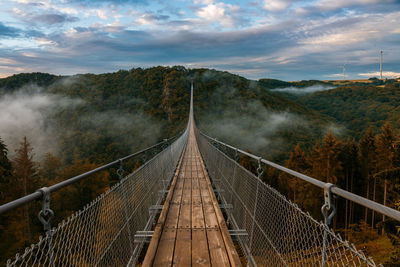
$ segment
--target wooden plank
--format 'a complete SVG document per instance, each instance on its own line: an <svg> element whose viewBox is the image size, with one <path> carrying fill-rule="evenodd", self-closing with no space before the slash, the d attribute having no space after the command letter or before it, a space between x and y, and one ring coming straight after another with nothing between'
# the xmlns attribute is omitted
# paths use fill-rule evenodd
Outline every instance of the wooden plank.
<svg viewBox="0 0 400 267"><path fill-rule="evenodd" d="M195 228L193 229L192 230L192 252L191 254L192 266L211 266L210 263L210 258L207 240L206 232L205 228Z"/></svg>
<svg viewBox="0 0 400 267"><path fill-rule="evenodd" d="M163 230L153 264L153 266L172 266L175 245L176 239L176 233L179 215L180 208L180 204L171 204L168 213L166 221Z"/></svg>
<svg viewBox="0 0 400 267"><path fill-rule="evenodd" d="M170 204L167 216L158 246L154 261L153 266L171 266L173 262L174 252L176 240L178 222L181 206L183 187L183 185L176 188L173 193L172 200L173 203ZM178 175L177 185L181 184L182 179L181 175Z"/></svg>
<svg viewBox="0 0 400 267"><path fill-rule="evenodd" d="M191 179L185 179L184 189L183 190L181 206L179 216L178 228L191 228L191 182L192 184Z"/></svg>
<svg viewBox="0 0 400 267"><path fill-rule="evenodd" d="M169 228L169 229L164 227L160 240L154 260L152 267L153 266L170 266L172 265L175 245L176 235L176 228Z"/></svg>
<svg viewBox="0 0 400 267"><path fill-rule="evenodd" d="M192 183L192 266L211 266L206 232L205 225L204 216L198 179L194 179Z"/></svg>
<svg viewBox="0 0 400 267"><path fill-rule="evenodd" d="M174 255L173 266L191 266L191 250L192 252L191 245L191 229L189 228L183 229L185 228L179 228L177 231L175 250Z"/></svg>
<svg viewBox="0 0 400 267"><path fill-rule="evenodd" d="M191 227L195 229L198 228L205 228L205 225L203 211L201 197L199 187L199 183L198 179L194 179L192 185L192 225Z"/></svg>
<svg viewBox="0 0 400 267"><path fill-rule="evenodd" d="M224 242L219 229L217 228L207 228L207 236L208 242L211 261L212 266L231 266L230 263L225 246Z"/></svg>
<svg viewBox="0 0 400 267"><path fill-rule="evenodd" d="M176 240L173 264L175 266L191 266L191 211L191 199L192 181L190 176L192 167L190 162L187 166L189 176L180 179L184 180L183 190L178 223L178 227Z"/></svg>

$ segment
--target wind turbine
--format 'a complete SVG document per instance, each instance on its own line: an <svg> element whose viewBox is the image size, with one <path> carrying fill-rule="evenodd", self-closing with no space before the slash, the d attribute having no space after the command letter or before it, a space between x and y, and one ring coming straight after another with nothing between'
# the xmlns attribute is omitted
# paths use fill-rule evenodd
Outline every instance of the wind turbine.
<svg viewBox="0 0 400 267"><path fill-rule="evenodd" d="M380 69L380 78L382 81L383 77L382 73L383 71L383 54L386 50L386 52L391 50L392 49L389 49L385 50L379 50L379 55L380 67L379 71Z"/></svg>
<svg viewBox="0 0 400 267"><path fill-rule="evenodd" d="M347 63L342 64L344 65L339 65L338 67L342 68L342 73L343 77L342 80L345 80L346 78L346 65Z"/></svg>
<svg viewBox="0 0 400 267"><path fill-rule="evenodd" d="M382 78L382 70L383 56L383 52L385 51L382 50L381 49L379 54L380 56L380 78L382 81L383 76Z"/></svg>
<svg viewBox="0 0 400 267"><path fill-rule="evenodd" d="M343 67L343 80L347 79L346 78L346 64L347 63L343 64L342 69Z"/></svg>

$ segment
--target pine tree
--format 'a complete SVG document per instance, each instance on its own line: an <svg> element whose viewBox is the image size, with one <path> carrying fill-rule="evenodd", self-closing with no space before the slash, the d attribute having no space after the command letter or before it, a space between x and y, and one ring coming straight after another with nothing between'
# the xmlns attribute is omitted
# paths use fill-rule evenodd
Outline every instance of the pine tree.
<svg viewBox="0 0 400 267"><path fill-rule="evenodd" d="M50 153L46 153L42 161L41 160L41 165L39 171L41 186L47 186L56 183L59 178L59 175L62 169L63 165L61 159L57 157Z"/></svg>
<svg viewBox="0 0 400 267"><path fill-rule="evenodd" d="M323 141L323 146L318 145L314 146L314 150L312 154L313 170L313 176L323 181L331 183L336 184L338 180L338 174L342 168L341 163L339 157L341 150L341 142L336 139L330 131L325 137Z"/></svg>
<svg viewBox="0 0 400 267"><path fill-rule="evenodd" d="M24 137L23 142L20 143L20 147L16 151L16 155L13 161L13 180L14 186L17 190L17 196L21 197L33 192L37 188L38 170L37 164L33 161L33 157L32 148L26 137ZM23 216L22 220L25 221L24 226L24 236L27 243L32 238L31 231L29 207L29 204L24 206Z"/></svg>
<svg viewBox="0 0 400 267"><path fill-rule="evenodd" d="M373 135L373 131L371 127L369 127L365 134L359 142L359 153L358 153L360 165L361 174L365 181L367 186L366 189L366 197L368 200L369 196L370 184L372 176L376 171L376 154L375 139ZM368 208L365 208L365 213L364 217L365 223L367 223L368 217ZM375 193L376 182L376 178L374 178L374 191Z"/></svg>
<svg viewBox="0 0 400 267"><path fill-rule="evenodd" d="M358 167L358 148L356 142L352 139L348 139L343 145L342 151L340 159L342 163L345 180L345 190L353 192L353 188L354 178L356 174ZM347 229L348 225L352 223L353 203L346 199L345 204L345 229Z"/></svg>
<svg viewBox="0 0 400 267"><path fill-rule="evenodd" d="M392 130L392 128L389 121L382 126L382 133L376 136L376 142L377 164L378 172L376 176L384 178L384 188L383 205L387 205L387 191L389 180L395 178L389 173L393 173L393 169L394 167L393 163L395 155L395 145L396 141L395 136ZM384 224L385 220L385 216L383 216L382 221ZM384 233L384 225L383 229L382 233Z"/></svg>
<svg viewBox="0 0 400 267"><path fill-rule="evenodd" d="M299 144L298 144L293 152L290 153L290 157L289 158L286 162L285 166L290 169L294 170L301 173L304 173L309 170L311 166L308 161L304 152L301 148ZM289 194L294 202L296 202L298 192L301 190L300 185L302 184L300 180L300 179L284 173L282 173L280 178L283 180L287 181L287 185L289 193Z"/></svg>
<svg viewBox="0 0 400 267"><path fill-rule="evenodd" d="M11 163L8 158L8 151L7 147L0 137L0 203L5 202L7 189L7 184L9 183L9 179L11 175L12 167Z"/></svg>
<svg viewBox="0 0 400 267"><path fill-rule="evenodd" d="M324 138L322 147L317 143L314 147L311 157L310 162L312 162L312 176L322 181L334 184L337 184L339 175L342 169L341 162L339 157L341 152L341 142L336 139L330 131ZM334 224L333 226L335 229L336 225L337 216L334 216ZM337 208L337 202L335 202L336 210Z"/></svg>

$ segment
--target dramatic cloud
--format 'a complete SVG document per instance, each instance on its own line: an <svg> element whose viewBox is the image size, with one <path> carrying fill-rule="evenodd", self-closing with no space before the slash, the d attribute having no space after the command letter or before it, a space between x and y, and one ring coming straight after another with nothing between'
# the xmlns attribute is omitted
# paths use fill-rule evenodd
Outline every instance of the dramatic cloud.
<svg viewBox="0 0 400 267"><path fill-rule="evenodd" d="M230 71L251 78L269 77L288 80L333 78L338 66L347 63L347 78L363 78L362 74L378 71L378 49L392 50L390 57L385 57L385 71L397 73L400 68L400 53L395 52L399 50L400 32L396 25L400 25L400 2L395 0L325 0L315 1L293 0L262 0L249 3L236 3L213 0L195 0L191 3L162 1L111 1L43 0L39 1L21 0L8 0L0 3L0 11L2 18L0 25L0 53L3 60L9 60L12 64L1 64L0 77L22 71L43 71L58 74L71 74L83 72L104 72L141 66L168 65L178 64L194 67L207 67Z"/></svg>

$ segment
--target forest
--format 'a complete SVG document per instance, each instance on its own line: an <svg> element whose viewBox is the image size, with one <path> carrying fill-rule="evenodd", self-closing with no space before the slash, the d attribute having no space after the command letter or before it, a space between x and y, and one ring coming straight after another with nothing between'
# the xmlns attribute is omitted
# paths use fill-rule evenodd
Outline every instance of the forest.
<svg viewBox="0 0 400 267"><path fill-rule="evenodd" d="M0 205L33 192L43 186L51 185L154 144L159 141L179 134L185 128L188 113L190 80L194 78L194 101L196 122L199 129L212 136L293 169L394 208L400 208L399 184L400 160L400 111L398 106L400 95L400 84L397 80L377 81L366 84L349 84L332 89L303 94L293 94L273 89L280 88L307 88L311 86L333 86L329 82L315 81L288 82L269 79L251 80L230 73L207 69L187 69L181 66L168 67L138 68L97 75L85 74L70 76L58 76L42 73L29 73L14 75L0 80L0 110L11 101L39 98L47 103L32 111L39 114L40 132L0 131ZM336 199L335 205L340 212L335 216L333 227L362 250L387 266L400 265L399 224L387 218L342 199ZM37 240L42 231L37 216L40 206L39 202L24 207L0 217L0 259L1 263ZM101 173L57 193L51 198L58 223L116 183L115 173L111 171ZM320 211L322 192L316 188L268 168L262 178L316 218L321 219ZM254 163L242 157L241 164L254 171ZM144 160L138 159L130 165L136 169Z"/></svg>

